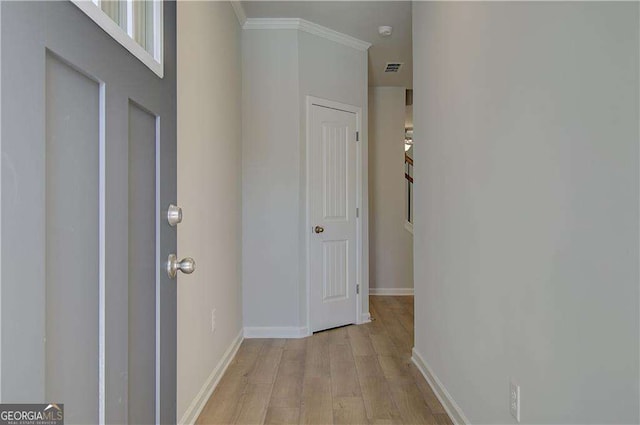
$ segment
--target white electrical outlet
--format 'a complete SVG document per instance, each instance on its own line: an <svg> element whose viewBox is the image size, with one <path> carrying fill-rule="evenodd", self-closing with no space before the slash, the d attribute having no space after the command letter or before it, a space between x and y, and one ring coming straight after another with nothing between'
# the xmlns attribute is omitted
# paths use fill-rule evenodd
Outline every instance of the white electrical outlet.
<svg viewBox="0 0 640 425"><path fill-rule="evenodd" d="M212 333L215 332L216 322L216 309L212 309L211 312L211 331Z"/></svg>
<svg viewBox="0 0 640 425"><path fill-rule="evenodd" d="M520 395L520 387L512 381L510 381L510 412L512 416L516 419L519 424L520 421L520 402L521 404Z"/></svg>

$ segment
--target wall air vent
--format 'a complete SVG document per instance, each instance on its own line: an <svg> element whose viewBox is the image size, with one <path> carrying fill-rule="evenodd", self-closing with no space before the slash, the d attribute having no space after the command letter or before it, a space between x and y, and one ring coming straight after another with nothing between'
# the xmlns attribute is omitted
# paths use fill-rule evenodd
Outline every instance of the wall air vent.
<svg viewBox="0 0 640 425"><path fill-rule="evenodd" d="M397 63L387 63L385 69L385 73L398 73L403 64L404 63L399 63L395 62Z"/></svg>

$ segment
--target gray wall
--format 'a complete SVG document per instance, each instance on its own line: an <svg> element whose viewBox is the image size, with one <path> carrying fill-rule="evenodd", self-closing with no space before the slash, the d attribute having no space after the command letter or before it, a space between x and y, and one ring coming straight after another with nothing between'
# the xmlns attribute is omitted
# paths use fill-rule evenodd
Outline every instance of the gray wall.
<svg viewBox="0 0 640 425"><path fill-rule="evenodd" d="M413 235L405 228L407 195L404 173L404 133L406 113L404 87L370 87L369 92L369 163L370 271L370 288L381 289L413 288Z"/></svg>
<svg viewBox="0 0 640 425"><path fill-rule="evenodd" d="M242 166L243 284L243 314L245 327L276 327L299 326L299 268L300 264L299 227L299 209L301 185L299 125L301 115L298 102L298 38L296 30L244 30L242 34L243 116Z"/></svg>
<svg viewBox="0 0 640 425"><path fill-rule="evenodd" d="M275 327L294 328L307 326L306 261L306 148L306 96L310 95L362 107L366 117L367 100L367 53L298 30L243 30L243 156L242 160L243 186L243 314L245 327ZM368 312L368 303L364 303L363 311ZM366 130L366 118L362 125ZM363 140L366 144L366 131Z"/></svg>
<svg viewBox="0 0 640 425"><path fill-rule="evenodd" d="M639 167L639 56L638 3L418 3L414 3L414 92L416 180L415 239L416 351L423 357L472 423L509 423L509 378L521 385L522 423L639 423L639 273L638 269Z"/></svg>

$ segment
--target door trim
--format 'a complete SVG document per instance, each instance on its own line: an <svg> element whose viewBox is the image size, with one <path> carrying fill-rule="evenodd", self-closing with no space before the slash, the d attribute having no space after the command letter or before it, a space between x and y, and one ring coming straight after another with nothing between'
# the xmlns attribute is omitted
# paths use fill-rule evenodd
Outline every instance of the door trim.
<svg viewBox="0 0 640 425"><path fill-rule="evenodd" d="M311 237L310 184L309 171L310 167L311 119L311 106L317 106L356 114L356 131L359 132L360 137L356 144L356 205L360 212L356 219L356 284L360 284L360 290L356 297L355 324L361 324L370 321L368 312L362 312L364 294L368 294L369 282L364 279L363 264L366 264L363 257L363 241L369 239L364 237L369 231L363 225L363 217L368 213L368 209L363 204L363 195L366 191L363 185L363 168L368 163L363 155L366 151L362 145L367 142L362 130L362 108L357 106L342 103L307 95L306 100L305 146L306 154L305 173L306 177L305 222L304 230L306 255L305 263L307 330L311 336L311 274L310 270L311 266L310 252L311 248Z"/></svg>

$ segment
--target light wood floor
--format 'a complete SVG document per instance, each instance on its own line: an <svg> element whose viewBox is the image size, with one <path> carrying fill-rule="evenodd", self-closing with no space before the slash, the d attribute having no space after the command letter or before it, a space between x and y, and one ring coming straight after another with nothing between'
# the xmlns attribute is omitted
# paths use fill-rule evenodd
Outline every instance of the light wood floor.
<svg viewBox="0 0 640 425"><path fill-rule="evenodd" d="M410 360L413 343L413 297L388 297L372 296L370 300L370 313L375 320L368 324L340 328L318 333L304 339L250 339L243 342L236 356L200 415L197 424L429 424L452 424L444 410L424 379Z"/></svg>

